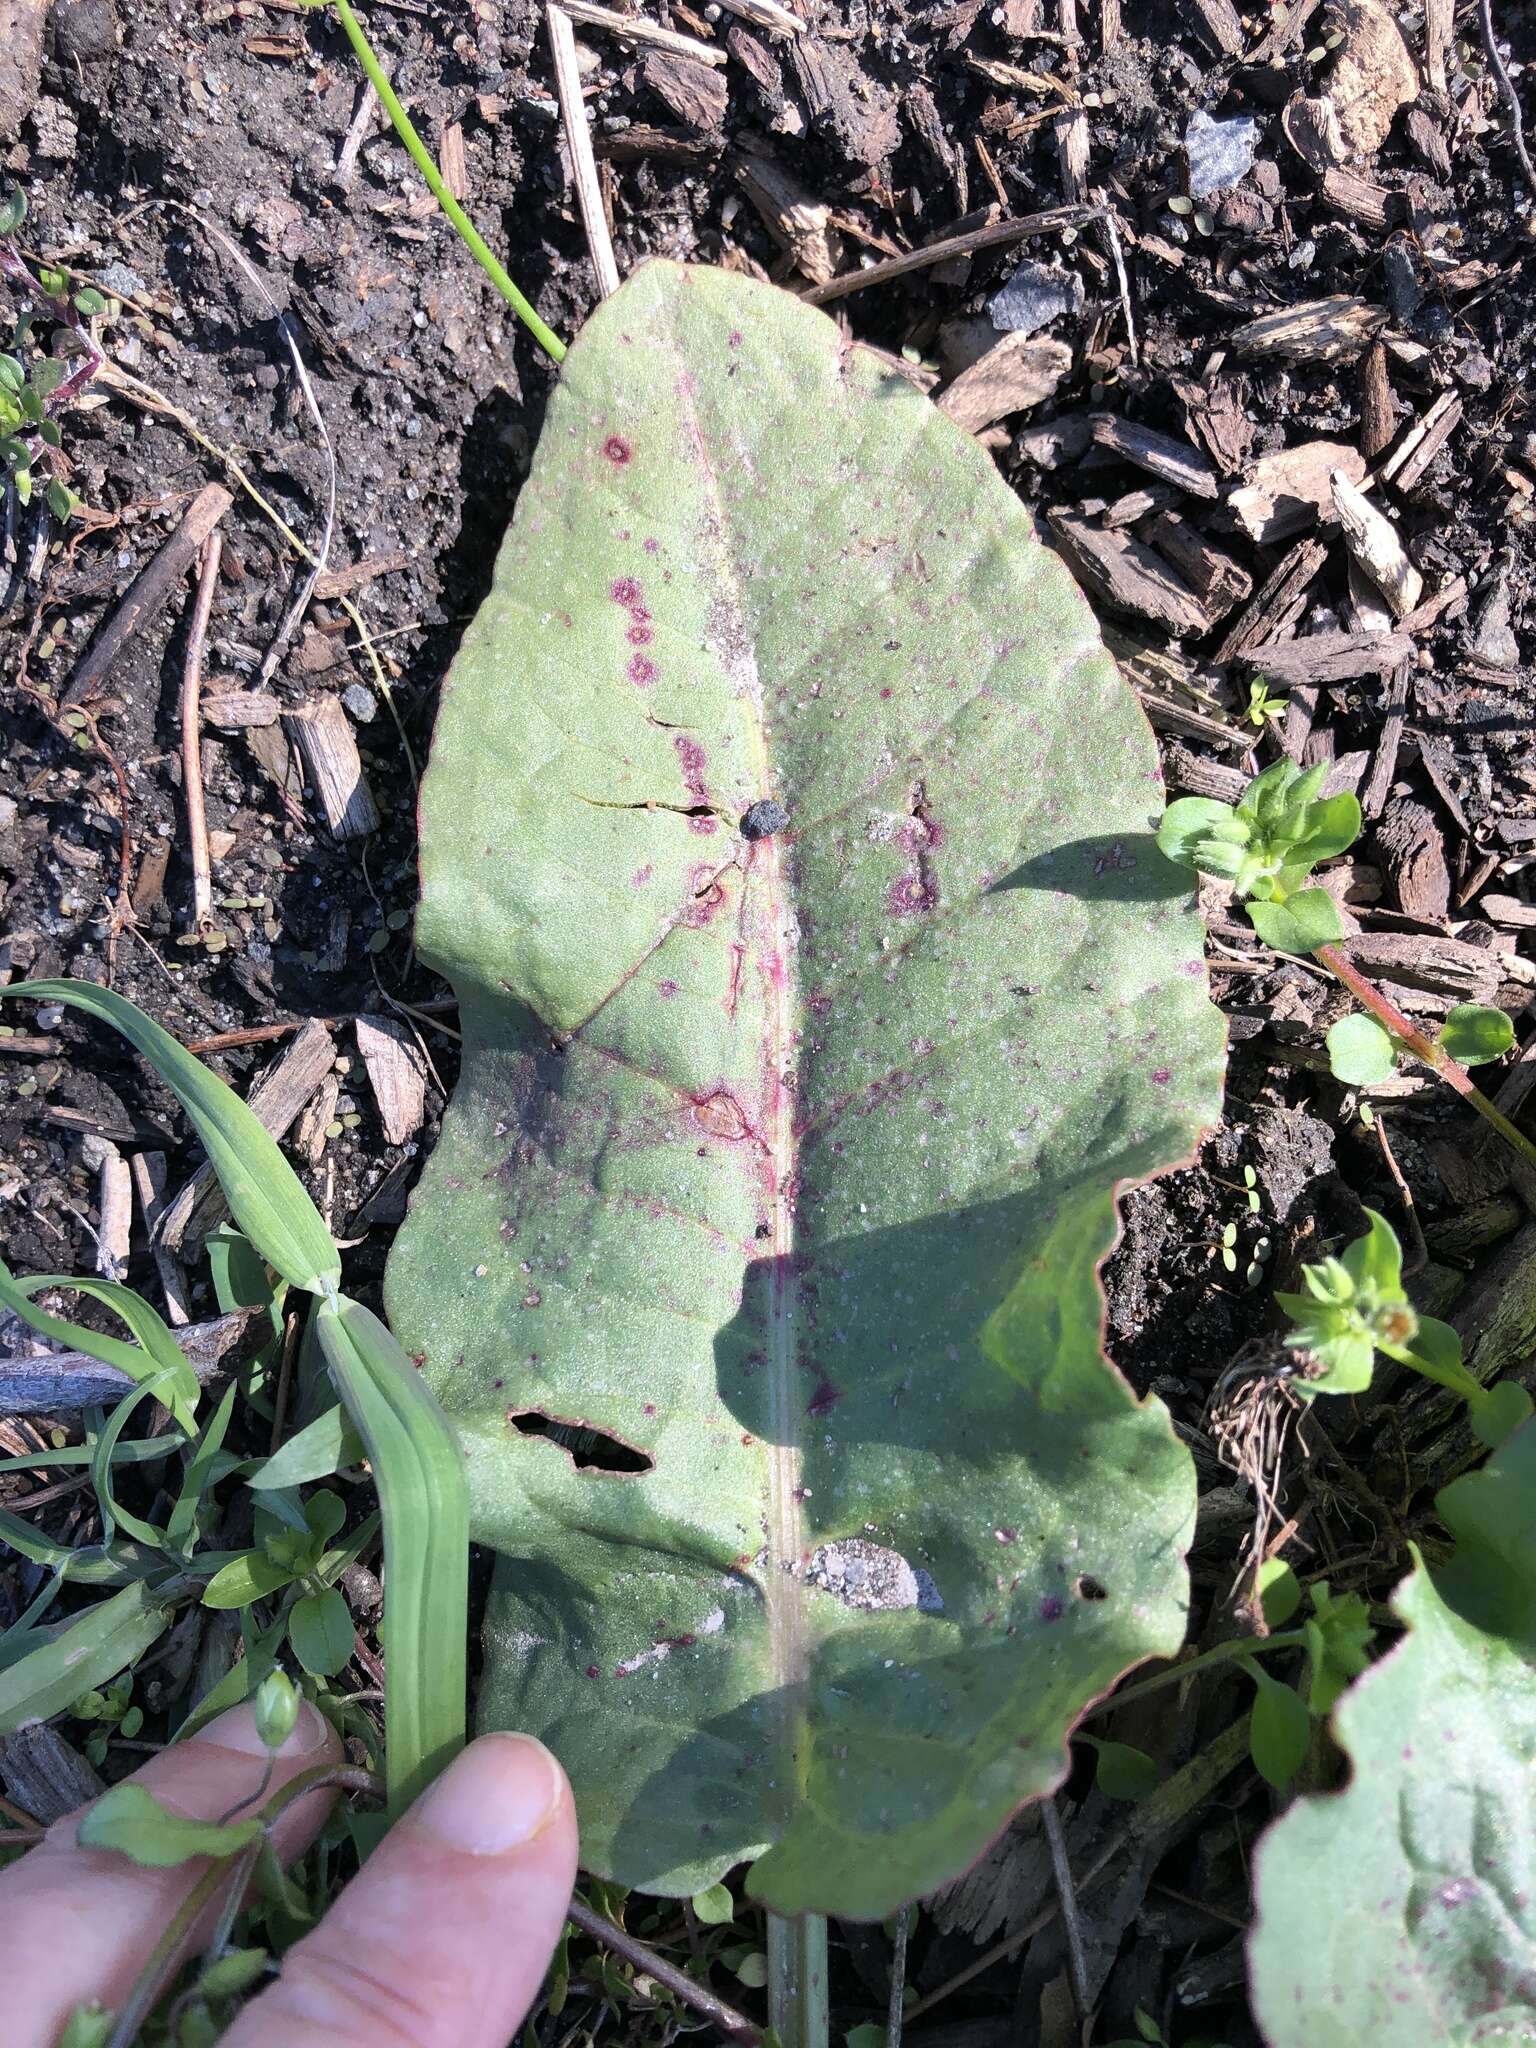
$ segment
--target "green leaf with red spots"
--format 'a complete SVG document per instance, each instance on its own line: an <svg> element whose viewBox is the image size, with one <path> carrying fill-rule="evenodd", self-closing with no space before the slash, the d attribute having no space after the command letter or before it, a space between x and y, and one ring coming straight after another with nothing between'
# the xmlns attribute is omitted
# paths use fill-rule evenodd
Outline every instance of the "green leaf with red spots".
<svg viewBox="0 0 1536 2048"><path fill-rule="evenodd" d="M742 277L650 263L599 310L568 356L492 587L448 679L423 800L420 948L459 991L465 1062L441 1138L390 1264L389 1312L464 1436L478 1537L502 1553L487 1618L479 1720L542 1732L573 1776L589 1866L626 1883L687 1895L752 1857L751 1889L776 1909L878 1917L968 1865L1019 1804L1060 1780L1067 1730L1123 1669L1182 1640L1193 1474L1160 1406L1139 1404L1102 1359L1098 1264L1115 1239L1115 1188L1181 1157L1218 1110L1223 1045L1186 882L1154 846L1161 799L1152 737L1071 580L977 444L819 312Z"/></svg>
<svg viewBox="0 0 1536 2048"><path fill-rule="evenodd" d="M1257 1858L1257 1923L1249 1945L1254 2007L1270 2048L1354 2048L1370 2040L1448 2048L1536 2047L1536 1504L1536 1425L1525 1423L1481 1471L1455 1481L1436 1497L1440 1518L1458 1541L1451 1560L1431 1573L1422 1566L1402 1585L1393 1606L1410 1631L1398 1646L1354 1684L1334 1713L1334 1730L1352 1765L1347 1790L1300 1801L1269 1831Z"/></svg>

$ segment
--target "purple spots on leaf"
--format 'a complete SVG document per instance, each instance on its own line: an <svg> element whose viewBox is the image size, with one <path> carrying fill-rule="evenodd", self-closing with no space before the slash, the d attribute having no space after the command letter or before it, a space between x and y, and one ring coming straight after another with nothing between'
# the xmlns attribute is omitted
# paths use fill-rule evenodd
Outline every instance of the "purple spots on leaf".
<svg viewBox="0 0 1536 2048"><path fill-rule="evenodd" d="M628 441L617 435L610 435L603 444L603 453L608 460L617 466L626 466L632 459L632 450Z"/></svg>
<svg viewBox="0 0 1536 2048"><path fill-rule="evenodd" d="M643 593L641 585L632 577L623 577L615 580L610 587L610 595L614 602L631 609L643 604Z"/></svg>
<svg viewBox="0 0 1536 2048"><path fill-rule="evenodd" d="M659 540L654 537L648 537L642 542L643 550L647 555L654 556L659 552Z"/></svg>
<svg viewBox="0 0 1536 2048"><path fill-rule="evenodd" d="M626 630L626 638L631 645L642 647L650 644L654 638L654 631L649 623L638 620Z"/></svg>
<svg viewBox="0 0 1536 2048"><path fill-rule="evenodd" d="M689 794L699 801L706 800L704 777L707 765L707 755L700 743L685 735L679 735L674 740L674 747L678 754L686 787Z"/></svg>
<svg viewBox="0 0 1536 2048"><path fill-rule="evenodd" d="M1173 1078L1171 1069L1163 1067L1152 1070L1151 1077L1154 1084L1161 1086L1167 1085Z"/></svg>
<svg viewBox="0 0 1536 2048"><path fill-rule="evenodd" d="M626 673L631 683L642 688L648 687L654 683L658 675L658 671L654 662L644 655L636 653L627 665Z"/></svg>
<svg viewBox="0 0 1536 2048"><path fill-rule="evenodd" d="M1065 1610L1064 1600L1058 1595L1050 1594L1041 1599L1039 1606L1039 1620L1044 1623L1054 1623L1061 1618Z"/></svg>
<svg viewBox="0 0 1536 2048"><path fill-rule="evenodd" d="M657 982L657 992L664 999L670 999L676 996L680 991L680 985L673 979L667 978Z"/></svg>
<svg viewBox="0 0 1536 2048"><path fill-rule="evenodd" d="M842 1397L842 1390L838 1388L823 1373L807 1407L807 1415L818 1416L828 1414Z"/></svg>
<svg viewBox="0 0 1536 2048"><path fill-rule="evenodd" d="M886 907L890 914L897 917L908 917L930 912L937 903L937 890L918 874L909 874L898 879L887 892Z"/></svg>

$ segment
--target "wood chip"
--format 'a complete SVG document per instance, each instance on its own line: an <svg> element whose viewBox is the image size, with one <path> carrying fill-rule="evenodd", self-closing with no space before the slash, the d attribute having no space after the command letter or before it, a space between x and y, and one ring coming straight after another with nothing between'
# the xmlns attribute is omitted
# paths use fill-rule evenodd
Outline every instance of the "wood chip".
<svg viewBox="0 0 1536 2048"><path fill-rule="evenodd" d="M1412 798L1396 798L1387 804L1373 833L1372 848L1390 884L1398 907L1407 915L1433 922L1443 922L1449 913L1451 883L1442 838L1432 811Z"/></svg>
<svg viewBox="0 0 1536 2048"><path fill-rule="evenodd" d="M132 1176L129 1165L112 1140L90 1134L82 1141L81 1154L85 1166L98 1175L98 1221L96 1226L95 1271L107 1280L122 1282L127 1272L133 1204Z"/></svg>
<svg viewBox="0 0 1536 2048"><path fill-rule="evenodd" d="M1354 360L1386 324L1386 310L1357 298L1339 295L1276 311L1257 318L1232 336L1230 346L1239 356L1304 362Z"/></svg>
<svg viewBox="0 0 1536 2048"><path fill-rule="evenodd" d="M1448 391L1436 399L1421 419L1406 432L1398 446L1379 467L1382 479L1402 494L1415 487L1460 421L1463 409L1460 397Z"/></svg>
<svg viewBox="0 0 1536 2048"><path fill-rule="evenodd" d="M335 1049L325 1024L311 1017L248 1092L248 1106L274 1138L282 1139L334 1063ZM202 1164L164 1211L157 1241L176 1253L199 1243L228 1213L224 1196L209 1164Z"/></svg>
<svg viewBox="0 0 1536 2048"><path fill-rule="evenodd" d="M9 1800L48 1827L95 1799L107 1788L93 1767L70 1745L56 1727L36 1722L0 1738L0 1778Z"/></svg>
<svg viewBox="0 0 1536 2048"><path fill-rule="evenodd" d="M1360 448L1366 460L1373 463L1389 446L1397 429L1386 352L1380 342L1371 345L1362 358L1360 376L1361 410Z"/></svg>
<svg viewBox="0 0 1536 2048"><path fill-rule="evenodd" d="M938 406L959 425L973 433L1049 399L1072 369L1072 352L1066 344L1050 337L1009 333L938 395Z"/></svg>
<svg viewBox="0 0 1536 2048"><path fill-rule="evenodd" d="M1531 931L1536 929L1536 905L1519 898L1499 893L1486 893L1478 899L1476 910L1495 924L1507 929Z"/></svg>
<svg viewBox="0 0 1536 2048"><path fill-rule="evenodd" d="M1241 18L1231 0L1193 0L1193 20L1191 25L1217 57L1235 57L1241 55L1247 45Z"/></svg>
<svg viewBox="0 0 1536 2048"><path fill-rule="evenodd" d="M1327 78L1327 92L1334 105L1345 145L1350 154L1370 155L1385 142L1398 109L1417 98L1419 76L1397 23L1381 0L1330 0L1330 15L1344 31L1344 40Z"/></svg>
<svg viewBox="0 0 1536 2048"><path fill-rule="evenodd" d="M1333 513L1332 476L1339 472L1356 484L1364 479L1368 467L1358 451L1341 442L1322 438L1260 457L1251 465L1245 485L1229 494L1228 505L1249 537L1265 546L1290 537L1316 523L1320 515Z"/></svg>
<svg viewBox="0 0 1536 2048"><path fill-rule="evenodd" d="M303 708L283 715L283 732L298 750L332 836L340 842L367 835L379 829L379 816L365 780L359 751L350 723L338 698L324 695Z"/></svg>
<svg viewBox="0 0 1536 2048"><path fill-rule="evenodd" d="M277 697L267 692L232 689L203 694L201 707L204 722L227 731L275 725L281 714L281 705Z"/></svg>
<svg viewBox="0 0 1536 2048"><path fill-rule="evenodd" d="M1396 530L1390 520L1364 496L1342 469L1336 469L1331 476L1334 506L1347 548L1379 589L1398 619L1413 610L1423 592L1423 578L1408 558Z"/></svg>
<svg viewBox="0 0 1536 2048"><path fill-rule="evenodd" d="M1175 511L1163 511L1152 520L1146 536L1201 600L1209 625L1217 622L1252 593L1252 577L1233 557L1210 545L1191 523Z"/></svg>
<svg viewBox="0 0 1536 2048"><path fill-rule="evenodd" d="M661 98L676 118L686 126L708 132L721 128L729 101L725 74L715 67L668 52L652 50L642 61L641 72L646 85Z"/></svg>
<svg viewBox="0 0 1536 2048"><path fill-rule="evenodd" d="M1402 661L1413 659L1413 644L1402 634L1323 632L1298 639L1266 645L1244 653L1243 660L1271 681L1287 685L1304 683L1331 684L1363 676L1391 674Z"/></svg>
<svg viewBox="0 0 1536 2048"><path fill-rule="evenodd" d="M1093 440L1131 463L1187 492L1209 499L1217 498L1220 486L1215 464L1188 444L1133 423L1118 415L1098 414L1091 417Z"/></svg>
<svg viewBox="0 0 1536 2048"><path fill-rule="evenodd" d="M1408 209L1404 195L1387 190L1355 171L1339 166L1324 170L1321 180L1323 195L1333 210L1362 226L1379 231L1406 221Z"/></svg>
<svg viewBox="0 0 1536 2048"><path fill-rule="evenodd" d="M787 37L795 37L806 33L806 24L777 0L719 0L724 10L772 33Z"/></svg>
<svg viewBox="0 0 1536 2048"><path fill-rule="evenodd" d="M1354 965L1366 973L1383 975L1398 987L1446 996L1458 1002L1495 1003L1502 978L1500 955L1478 946L1448 936L1385 932L1363 932L1345 942L1343 950Z"/></svg>
<svg viewBox="0 0 1536 2048"><path fill-rule="evenodd" d="M1104 601L1116 607L1153 620L1177 634L1197 634L1205 629L1206 615L1200 599L1157 554L1127 533L1100 529L1064 511L1052 510L1046 515L1057 545L1080 581Z"/></svg>
<svg viewBox="0 0 1536 2048"><path fill-rule="evenodd" d="M777 243L812 284L827 283L834 278L844 259L844 240L831 223L830 209L775 160L763 154L744 154L737 163L736 176Z"/></svg>
<svg viewBox="0 0 1536 2048"><path fill-rule="evenodd" d="M359 1052L366 1067L387 1142L396 1146L405 1145L421 1126L425 1112L427 1074L422 1055L409 1029L399 1019L377 1015L356 1018L355 1031Z"/></svg>
<svg viewBox="0 0 1536 2048"><path fill-rule="evenodd" d="M1348 591L1347 622L1353 630L1385 633L1392 631L1396 622L1395 614L1377 586L1352 555L1347 563Z"/></svg>
<svg viewBox="0 0 1536 2048"><path fill-rule="evenodd" d="M1168 782L1174 788L1184 793L1202 796L1228 803L1236 803L1248 785L1250 779L1244 771L1234 766L1213 761L1177 743L1170 743L1163 750L1163 763Z"/></svg>
<svg viewBox="0 0 1536 2048"><path fill-rule="evenodd" d="M1404 731L1410 677L1412 672L1411 663L1406 657L1390 676L1383 707L1384 713L1370 778L1361 796L1362 812L1367 819L1377 818L1384 809L1396 772L1396 766Z"/></svg>
<svg viewBox="0 0 1536 2048"><path fill-rule="evenodd" d="M327 569L317 577L313 595L320 599L332 599L350 594L381 576L395 572L407 566L412 558L408 549L393 550L346 565Z"/></svg>
<svg viewBox="0 0 1536 2048"><path fill-rule="evenodd" d="M1312 582L1325 561L1329 550L1323 542L1310 538L1299 543L1274 568L1218 646L1213 660L1220 666L1229 663L1256 646L1282 639L1302 614Z"/></svg>

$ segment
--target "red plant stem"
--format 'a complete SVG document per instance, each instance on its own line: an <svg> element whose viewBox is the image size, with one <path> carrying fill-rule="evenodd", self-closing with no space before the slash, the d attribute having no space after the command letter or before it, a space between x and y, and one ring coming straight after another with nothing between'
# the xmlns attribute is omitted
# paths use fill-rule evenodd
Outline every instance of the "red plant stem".
<svg viewBox="0 0 1536 2048"><path fill-rule="evenodd" d="M1329 970L1408 1052L1443 1078L1502 1136L1528 1166L1536 1169L1536 1147L1479 1089L1464 1068L1414 1024L1331 943L1315 948L1312 957Z"/></svg>

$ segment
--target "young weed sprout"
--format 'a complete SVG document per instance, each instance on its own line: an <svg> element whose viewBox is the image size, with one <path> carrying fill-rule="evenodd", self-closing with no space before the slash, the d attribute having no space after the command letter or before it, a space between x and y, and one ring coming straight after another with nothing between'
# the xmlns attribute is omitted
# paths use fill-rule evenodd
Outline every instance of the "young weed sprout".
<svg viewBox="0 0 1536 2048"><path fill-rule="evenodd" d="M1277 952L1310 955L1335 976L1370 1013L1341 1018L1326 1035L1331 1069L1337 1078L1352 1086L1369 1086L1388 1078L1400 1053L1408 1053L1446 1080L1531 1165L1536 1166L1536 1147L1475 1086L1465 1068L1498 1058L1514 1045L1513 1025L1503 1011L1480 1005L1459 1005L1450 1012L1437 1036L1431 1037L1420 1029L1338 949L1346 934L1336 903L1326 889L1310 884L1314 867L1351 847L1361 831L1360 805L1352 793L1323 797L1326 763L1304 770L1286 758L1255 776L1235 805L1203 797L1180 798L1167 807L1157 835L1160 850L1175 863L1228 882L1261 940Z"/></svg>
<svg viewBox="0 0 1536 2048"><path fill-rule="evenodd" d="M1416 1312L1403 1285L1401 1244L1388 1221L1368 1208L1369 1230L1338 1255L1302 1268L1303 1294L1277 1293L1276 1301L1293 1323L1287 1341L1308 1367L1294 1389L1308 1399L1324 1393L1359 1394L1370 1388L1377 1352L1447 1388L1467 1402L1472 1432L1488 1447L1496 1449L1533 1410L1530 1395L1515 1381L1502 1381L1485 1388L1463 1362L1460 1336L1449 1324Z"/></svg>

